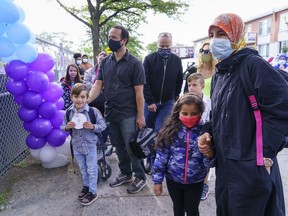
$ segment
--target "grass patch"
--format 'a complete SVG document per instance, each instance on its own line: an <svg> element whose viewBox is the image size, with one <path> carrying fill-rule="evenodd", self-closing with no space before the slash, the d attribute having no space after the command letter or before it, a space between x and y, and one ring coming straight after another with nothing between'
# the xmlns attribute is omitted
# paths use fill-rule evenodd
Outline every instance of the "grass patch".
<svg viewBox="0 0 288 216"><path fill-rule="evenodd" d="M14 164L15 167L20 168L25 168L26 167L26 163L23 161L18 162L20 163Z"/></svg>
<svg viewBox="0 0 288 216"><path fill-rule="evenodd" d="M6 192L2 192L4 193L0 193L0 205L5 205L7 203L8 199L8 194L10 193Z"/></svg>

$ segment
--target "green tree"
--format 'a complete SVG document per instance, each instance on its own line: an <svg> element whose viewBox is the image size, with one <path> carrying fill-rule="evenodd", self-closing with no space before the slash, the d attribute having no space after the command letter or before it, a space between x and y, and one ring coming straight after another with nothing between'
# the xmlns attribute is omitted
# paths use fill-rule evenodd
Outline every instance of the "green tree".
<svg viewBox="0 0 288 216"><path fill-rule="evenodd" d="M151 43L146 46L147 51L150 53L155 52L157 49L157 42L156 41L152 43Z"/></svg>
<svg viewBox="0 0 288 216"><path fill-rule="evenodd" d="M137 54L142 47L137 39L137 29L142 22L146 22L146 16L147 12L151 11L155 14L159 13L163 13L170 17L177 19L186 11L188 7L187 0L115 0L86 0L88 4L79 4L78 0L77 5L72 5L71 1L67 0L56 0L57 3L67 12L76 19L86 25L91 35L92 40L93 54L95 57L100 52L100 48L104 46L104 42L106 42L108 33L110 27L117 23L126 27L131 34L131 44L129 41L128 47L132 54Z"/></svg>

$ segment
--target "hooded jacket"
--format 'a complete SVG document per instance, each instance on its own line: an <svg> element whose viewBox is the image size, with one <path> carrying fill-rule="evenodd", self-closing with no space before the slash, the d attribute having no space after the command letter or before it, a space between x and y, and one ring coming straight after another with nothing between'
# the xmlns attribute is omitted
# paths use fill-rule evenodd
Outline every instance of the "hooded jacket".
<svg viewBox="0 0 288 216"><path fill-rule="evenodd" d="M218 70L213 77L212 84L212 95L211 99L212 109L212 130L214 143L218 162L224 162L225 158L239 160L250 160L256 158L256 150L255 133L256 127L252 109L243 88L240 78L240 73L244 70L249 70L250 76L256 92L256 96L263 116L263 153L264 157L275 157L282 148L284 144L283 140L287 139L288 125L288 97L287 84L283 78L276 72L270 64L263 59L250 57L246 58L250 55L258 55L258 51L248 48L244 48L216 65Z"/></svg>

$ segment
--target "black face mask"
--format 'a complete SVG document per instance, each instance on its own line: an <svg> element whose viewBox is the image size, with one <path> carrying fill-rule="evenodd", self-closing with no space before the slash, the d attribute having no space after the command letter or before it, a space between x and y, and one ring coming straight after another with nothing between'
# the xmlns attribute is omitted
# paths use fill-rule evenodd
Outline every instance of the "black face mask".
<svg viewBox="0 0 288 216"><path fill-rule="evenodd" d="M108 45L111 51L114 52L118 51L122 46L120 42L121 40L120 41L116 41L111 39L108 40Z"/></svg>
<svg viewBox="0 0 288 216"><path fill-rule="evenodd" d="M167 49L159 48L158 51L159 55L164 58L168 58L169 54L170 56L171 50L172 49Z"/></svg>

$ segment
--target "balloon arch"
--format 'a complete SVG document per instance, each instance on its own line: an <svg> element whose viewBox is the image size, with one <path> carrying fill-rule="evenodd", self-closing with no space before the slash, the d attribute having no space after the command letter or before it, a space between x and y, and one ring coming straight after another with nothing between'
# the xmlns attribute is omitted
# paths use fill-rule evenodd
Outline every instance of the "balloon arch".
<svg viewBox="0 0 288 216"><path fill-rule="evenodd" d="M65 113L62 109L64 102L62 98L63 91L60 85L53 81L55 76L53 69L55 62L49 54L45 53L38 53L35 47L32 45L34 36L27 26L23 22L25 18L24 11L11 0L0 0L0 57L2 62L6 63L5 71L9 79L6 84L6 88L13 96L16 103L20 105L18 112L18 116L23 122L23 126L29 133L26 139L26 143L30 150L32 156L41 160L44 167L50 168L65 165L67 162L67 157L70 153L69 142L65 142L69 133L65 132L60 129Z"/></svg>

